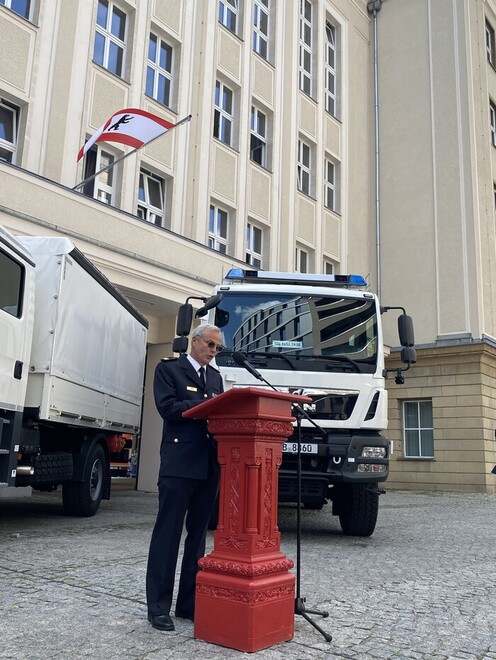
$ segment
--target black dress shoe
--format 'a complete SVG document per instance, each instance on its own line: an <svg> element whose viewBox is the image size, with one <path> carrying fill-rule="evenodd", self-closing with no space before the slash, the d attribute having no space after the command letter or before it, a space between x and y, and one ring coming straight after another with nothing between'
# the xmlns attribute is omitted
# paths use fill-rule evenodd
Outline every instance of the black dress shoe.
<svg viewBox="0 0 496 660"><path fill-rule="evenodd" d="M181 611L182 610L176 610L175 613L175 617L178 618L187 619L191 621L192 622L194 622L194 614Z"/></svg>
<svg viewBox="0 0 496 660"><path fill-rule="evenodd" d="M169 614L158 615L154 615L148 614L148 620L151 624L153 628L163 631L174 631L175 629L174 624Z"/></svg>

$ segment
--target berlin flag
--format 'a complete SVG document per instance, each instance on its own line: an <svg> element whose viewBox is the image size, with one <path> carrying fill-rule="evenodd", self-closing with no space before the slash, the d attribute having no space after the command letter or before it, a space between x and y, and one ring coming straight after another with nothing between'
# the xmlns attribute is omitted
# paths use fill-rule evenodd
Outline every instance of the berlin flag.
<svg viewBox="0 0 496 660"><path fill-rule="evenodd" d="M77 160L79 161L96 142L118 142L132 147L137 149L176 126L176 125L146 111L134 108L128 108L117 112L101 127L96 132L84 145L79 151Z"/></svg>

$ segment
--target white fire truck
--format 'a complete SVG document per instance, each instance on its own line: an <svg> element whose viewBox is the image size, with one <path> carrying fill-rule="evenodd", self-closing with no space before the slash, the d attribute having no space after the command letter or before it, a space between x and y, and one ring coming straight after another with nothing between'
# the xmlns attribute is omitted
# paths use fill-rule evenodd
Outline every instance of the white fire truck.
<svg viewBox="0 0 496 660"><path fill-rule="evenodd" d="M328 502L332 502L332 512L339 517L343 532L348 535L369 536L375 530L381 483L388 478L390 444L382 432L387 426L387 394L381 314L390 309L401 310L398 325L402 361L406 366L396 369L396 382L403 382L403 373L416 361L412 321L403 308L381 308L377 296L366 290L366 281L360 276L281 273L233 269L226 275L224 283L215 287L212 295L195 316L220 327L225 348L217 355L216 364L223 377L225 389L258 385L306 395L314 402L305 406L292 436L283 446L283 460L279 473L279 502L298 502L308 509L320 509ZM186 352L193 318L192 305L189 298L179 311L174 352Z"/></svg>

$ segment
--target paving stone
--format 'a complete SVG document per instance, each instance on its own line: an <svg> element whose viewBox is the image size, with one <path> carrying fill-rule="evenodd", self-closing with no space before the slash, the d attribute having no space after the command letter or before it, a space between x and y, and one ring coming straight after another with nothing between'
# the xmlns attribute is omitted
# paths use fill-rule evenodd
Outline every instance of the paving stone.
<svg viewBox="0 0 496 660"><path fill-rule="evenodd" d="M30 499L0 500L0 658L23 660L90 658L98 660L131 659L219 660L255 657L265 660L367 659L402 658L425 660L496 660L496 621L493 604L496 591L496 496L482 494L389 492L382 497L377 527L372 538L345 537L341 532L337 519L327 510L302 512L301 569L301 596L306 598L306 608L329 611L329 617L312 616L313 621L334 638L327 643L318 630L297 614L293 640L250 655L193 639L193 624L178 619L175 633L156 632L147 622L144 586L148 546L157 506L156 495L119 488L92 519L76 519L63 516L59 493L34 493ZM294 506L280 507L278 524L282 535L281 550L292 559L296 558L296 512ZM213 549L213 533L208 534L207 553Z"/></svg>

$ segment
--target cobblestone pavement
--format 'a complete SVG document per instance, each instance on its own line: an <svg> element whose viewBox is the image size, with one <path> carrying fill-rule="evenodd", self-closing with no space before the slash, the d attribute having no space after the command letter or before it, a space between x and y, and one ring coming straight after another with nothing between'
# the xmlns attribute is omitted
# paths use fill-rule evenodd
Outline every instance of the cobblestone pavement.
<svg viewBox="0 0 496 660"><path fill-rule="evenodd" d="M109 502L103 502L95 518L77 519L62 516L60 495L34 493L30 499L0 500L0 658L22 659L119 658L212 660L256 657L265 660L335 658L496 659L496 495L389 492L382 496L378 524L372 538L355 538L342 535L338 522L328 511L302 511L301 592L309 607L328 610L329 618L311 617L334 638L329 642L304 618L297 614L293 640L250 655L193 639L193 623L177 619L175 633L156 632L146 621L144 583L147 552L156 509L156 496L118 488ZM280 508L281 549L289 558L296 559L295 508ZM207 553L213 548L213 534L209 533Z"/></svg>

